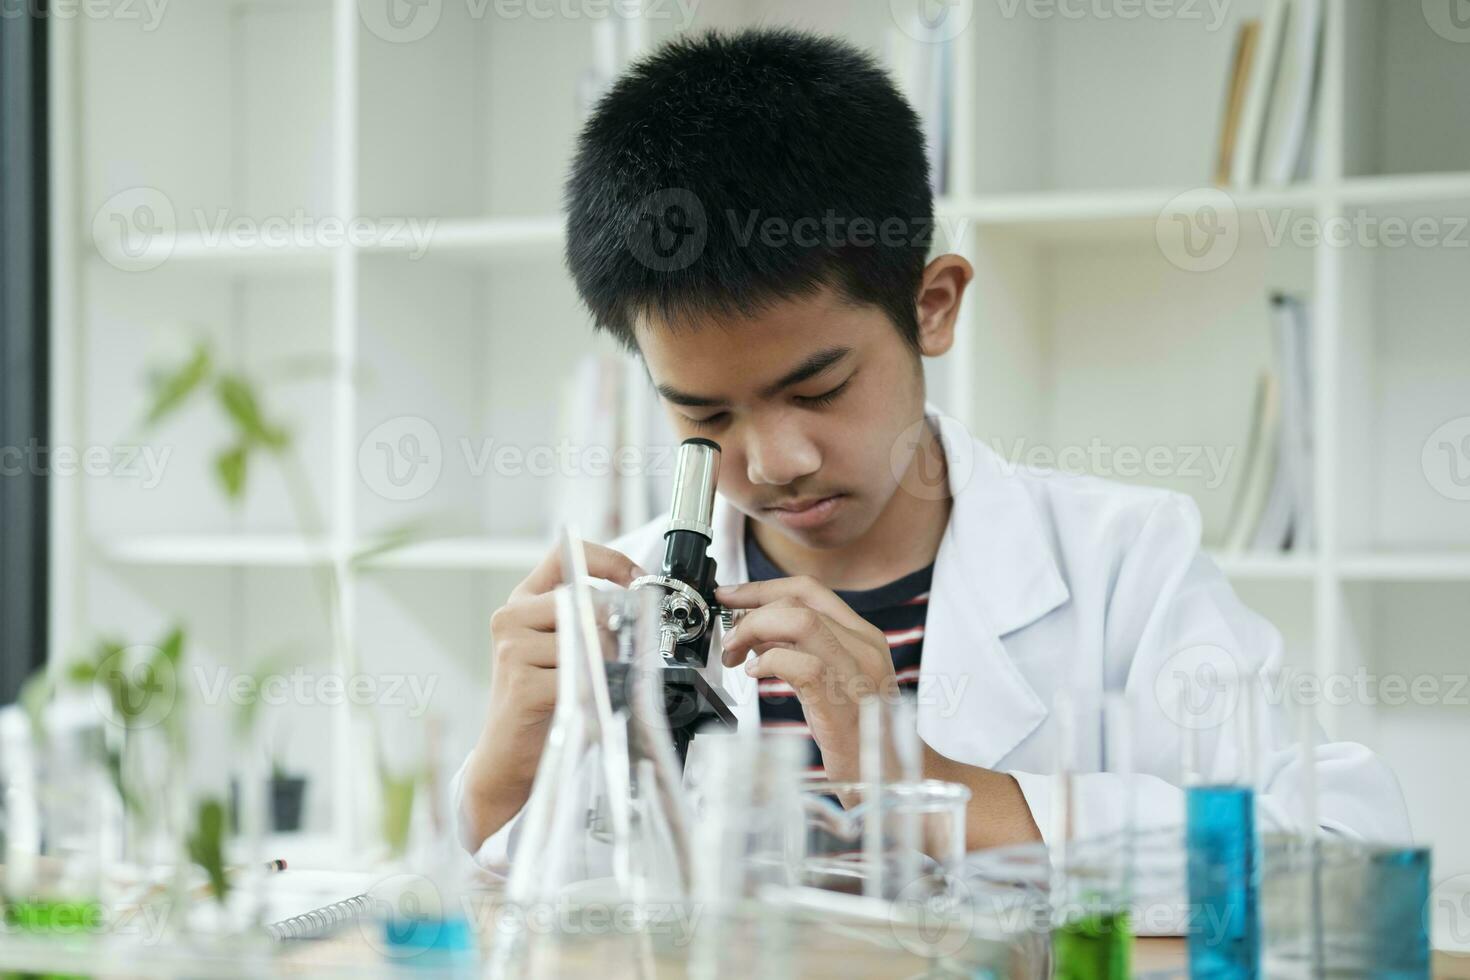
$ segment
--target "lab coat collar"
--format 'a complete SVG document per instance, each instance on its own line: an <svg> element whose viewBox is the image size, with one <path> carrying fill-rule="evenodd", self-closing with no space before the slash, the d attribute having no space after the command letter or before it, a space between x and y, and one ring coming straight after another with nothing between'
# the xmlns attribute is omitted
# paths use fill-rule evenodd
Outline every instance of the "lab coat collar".
<svg viewBox="0 0 1470 980"><path fill-rule="evenodd" d="M918 734L942 756L969 765L993 768L1040 724L1049 711L1007 651L1002 638L1036 621L1071 598L1060 573L1045 522L1022 478L988 446L973 438L962 424L927 405L925 410L937 424L945 450L953 505L936 559L919 678Z"/></svg>
<svg viewBox="0 0 1470 980"><path fill-rule="evenodd" d="M1055 559L1052 542L1034 500L1010 465L970 434L961 423L926 404L926 414L937 423L947 458L953 507L936 559L928 610L919 684L918 726L921 737L940 754L965 764L992 767L1035 729L1048 710L1006 651L1001 638L1035 621L1066 602L1070 596ZM748 582L744 545L745 517L721 496L716 509L714 547L721 582ZM742 723L759 724L754 681L741 669L723 671L724 688L738 702L737 715Z"/></svg>
<svg viewBox="0 0 1470 980"><path fill-rule="evenodd" d="M960 576L973 587L966 589L996 636L1003 636L1034 622L1069 599L1070 594L1057 566L1053 543L1037 504L1016 470L1016 464L1009 463L981 441L973 438L962 424L927 405L929 416L937 422L950 467L948 472L953 505L937 562L946 556L946 546Z"/></svg>

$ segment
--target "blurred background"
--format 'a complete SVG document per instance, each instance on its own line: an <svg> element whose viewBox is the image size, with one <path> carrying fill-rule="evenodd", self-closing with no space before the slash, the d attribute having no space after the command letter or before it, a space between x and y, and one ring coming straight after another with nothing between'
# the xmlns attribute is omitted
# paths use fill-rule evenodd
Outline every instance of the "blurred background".
<svg viewBox="0 0 1470 980"><path fill-rule="evenodd" d="M1372 745L1399 773L1419 837L1435 847L1435 879L1470 892L1470 645L1470 99L1470 12L1462 0L951 0L771 3L736 0L113 0L30 13L5 41L3 594L4 700L35 670L159 645L174 625L183 629L182 679L219 703L240 677L281 678L260 722L272 766L306 785L302 825L282 854L319 856L363 833L363 775L417 749L428 718L439 719L448 756L467 750L479 727L488 682L489 616L568 519L602 540L660 513L668 447L641 370L593 333L562 265L561 186L581 121L623 64L670 36L715 27L786 24L842 35L883 59L925 120L938 197L937 250L962 252L977 267L955 352L929 366L930 398L1010 459L1180 489L1199 501L1210 550L1245 599L1285 633L1291 690L1304 690L1330 734ZM200 721L189 765L208 771L234 750Z"/></svg>

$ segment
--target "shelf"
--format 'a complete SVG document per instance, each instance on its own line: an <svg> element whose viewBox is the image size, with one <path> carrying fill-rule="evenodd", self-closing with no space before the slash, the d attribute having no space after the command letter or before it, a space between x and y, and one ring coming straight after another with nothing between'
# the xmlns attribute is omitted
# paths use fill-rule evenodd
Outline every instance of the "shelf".
<svg viewBox="0 0 1470 980"><path fill-rule="evenodd" d="M1208 554L1229 578L1240 580L1311 580L1316 573L1319 563L1314 556L1237 553L1229 553L1210 550Z"/></svg>
<svg viewBox="0 0 1470 980"><path fill-rule="evenodd" d="M482 537L465 537L423 541L368 558L363 563L366 567L435 570L503 570L527 572L538 564L547 552L549 545L535 538L513 539Z"/></svg>
<svg viewBox="0 0 1470 980"><path fill-rule="evenodd" d="M1194 200L1204 204L1223 202L1240 213L1314 207L1326 199L1321 185L1300 185L1291 187L1242 190L1204 186L1131 190L984 195L970 198L949 198L936 203L940 220L972 222L982 230L1008 231L1045 241L1077 241L1152 238L1156 233L1159 220L1172 207L1195 207Z"/></svg>
<svg viewBox="0 0 1470 980"><path fill-rule="evenodd" d="M302 567L327 563L333 560L333 551L327 542L309 542L293 535L143 535L109 538L96 542L96 548L104 559L115 564L241 567Z"/></svg>
<svg viewBox="0 0 1470 980"><path fill-rule="evenodd" d="M97 549L104 559L115 564L137 565L301 567L332 562L335 550L326 542L309 543L292 535L164 535L119 536L97 542ZM537 539L525 538L463 537L422 541L372 555L379 542L371 540L360 542L354 553L364 555L361 565L372 568L499 570L530 571L544 556L549 546Z"/></svg>
<svg viewBox="0 0 1470 980"><path fill-rule="evenodd" d="M940 221L969 223L987 230L1009 231L1053 241L1130 238L1152 234L1159 216L1181 195L1224 193L1240 213L1329 206L1334 203L1366 206L1470 200L1470 173L1448 173L1350 178L1341 183L1246 189L1198 187L1003 194L936 200L936 216ZM564 215L552 214L525 218L401 219L403 225L383 228L384 239L353 246L363 253L406 255L412 258L434 255L478 259L559 256L565 235ZM297 245L237 244L191 233L157 239L139 256L124 255L114 242L97 246L100 258L123 269L147 269L167 262L200 263L248 272L274 266L328 269L338 246L330 244Z"/></svg>
<svg viewBox="0 0 1470 980"><path fill-rule="evenodd" d="M202 234L160 235L136 254L126 254L115 241L98 242L96 257L124 271L148 271L162 266L188 263L230 272L249 273L278 270L309 269L329 270L335 255L348 247L365 254L401 255L415 260L429 256L452 256L477 261L493 258L560 257L565 221L559 214L529 218L449 219L418 218L397 220L382 227L381 239L354 244L336 244L336 239L318 244L269 244L265 242L232 242Z"/></svg>
<svg viewBox="0 0 1470 980"><path fill-rule="evenodd" d="M1470 200L1470 173L1462 172L1349 178L1327 192L1345 204L1362 205L1401 204L1422 204L1458 200Z"/></svg>
<svg viewBox="0 0 1470 980"><path fill-rule="evenodd" d="M97 243L94 257L123 271L143 272L166 266L191 265L224 272L248 274L308 270L329 271L337 248L325 245L272 245L261 242L250 244L236 244L193 233L176 236L161 236L148 243L139 254L126 254L115 242Z"/></svg>
<svg viewBox="0 0 1470 980"><path fill-rule="evenodd" d="M1206 204L1209 196L1221 195L1241 213L1324 208L1335 203L1360 205L1429 203L1470 198L1470 172L1443 173L1352 178L1336 184L1315 183L1276 188L1219 188L1208 186L1123 190L998 194L961 198L943 198L936 202L936 217L950 222L967 221L984 230L1008 231L1047 241L1126 239L1153 235L1160 216L1182 195L1196 195Z"/></svg>
<svg viewBox="0 0 1470 980"><path fill-rule="evenodd" d="M1362 205L1434 202L1470 198L1470 172L1419 175L1353 178L1336 185L1319 184L1245 190L1209 187L987 195L936 200L936 217L954 227L961 221L989 230L1011 231L1054 241L1126 238L1151 235L1160 216L1180 195L1224 193L1240 213L1326 206L1335 203ZM564 215L553 214L522 218L442 219L416 218L396 230L384 229L385 239L354 246L363 253L421 257L431 255L478 259L559 256L565 234ZM127 256L112 242L97 246L101 259L125 269L148 269L167 262L204 264L248 273L271 267L328 269L339 246L328 244L299 245L235 244L192 233L156 239L141 255Z"/></svg>
<svg viewBox="0 0 1470 980"><path fill-rule="evenodd" d="M1345 580L1368 581L1455 581L1470 580L1470 552L1445 552L1401 553L1368 553L1344 556L1338 563L1339 574Z"/></svg>
<svg viewBox="0 0 1470 980"><path fill-rule="evenodd" d="M1470 579L1470 552L1407 552L1361 553L1345 555L1326 565L1342 580L1356 581L1454 581ZM1208 554L1230 578L1244 580L1310 580L1324 564L1319 558L1308 556L1249 554L1231 554L1210 550Z"/></svg>
<svg viewBox="0 0 1470 980"><path fill-rule="evenodd" d="M429 241L423 252L424 256L451 256L479 260L498 257L519 258L552 255L559 258L564 237L564 217L558 214L523 218L448 219L417 219L421 224L430 226ZM365 252L383 254L413 254L415 247L412 243L387 242L364 247Z"/></svg>

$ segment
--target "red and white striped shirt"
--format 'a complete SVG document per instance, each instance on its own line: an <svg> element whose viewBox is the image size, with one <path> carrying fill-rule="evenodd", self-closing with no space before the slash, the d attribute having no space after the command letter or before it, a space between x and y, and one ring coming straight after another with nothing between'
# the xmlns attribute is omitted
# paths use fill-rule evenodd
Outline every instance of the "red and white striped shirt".
<svg viewBox="0 0 1470 980"><path fill-rule="evenodd" d="M933 564L885 585L869 590L836 590L836 595L867 621L883 631L892 655L895 674L900 689L911 690L917 689ZM758 683L759 705L762 728L805 734L808 730L802 706L793 689L777 678L763 678ZM752 534L745 534L745 554L751 581L786 577L787 573L774 564L759 546ZM810 743L809 776L820 779L824 774L820 752L814 740Z"/></svg>

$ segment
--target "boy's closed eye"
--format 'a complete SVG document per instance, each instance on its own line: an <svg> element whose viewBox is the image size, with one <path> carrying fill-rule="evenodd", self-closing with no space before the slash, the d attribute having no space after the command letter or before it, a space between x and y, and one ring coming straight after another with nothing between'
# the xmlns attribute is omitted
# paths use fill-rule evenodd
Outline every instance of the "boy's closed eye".
<svg viewBox="0 0 1470 980"><path fill-rule="evenodd" d="M833 387L815 394L799 394L791 396L794 402L804 407L813 408L821 408L832 404L849 386L858 372L854 372L845 379ZM699 417L684 416L685 422L697 428L714 428L726 422L731 414L727 411L720 411L707 416Z"/></svg>

